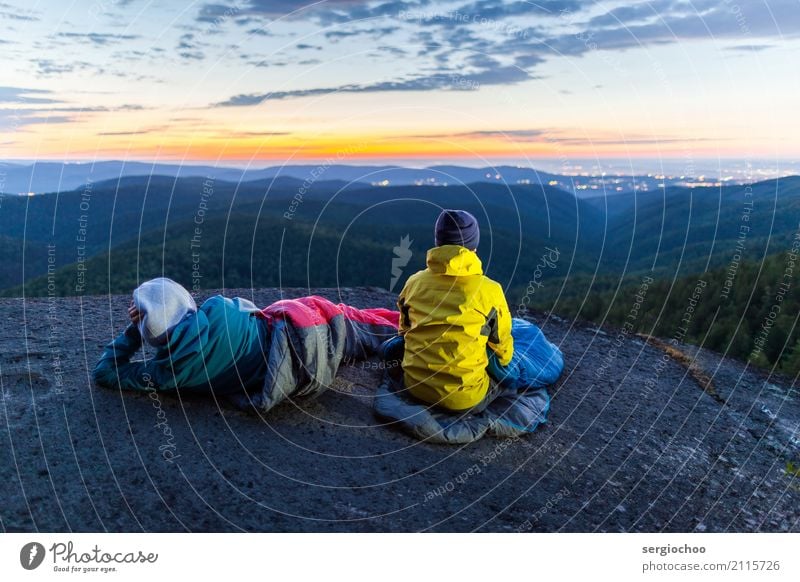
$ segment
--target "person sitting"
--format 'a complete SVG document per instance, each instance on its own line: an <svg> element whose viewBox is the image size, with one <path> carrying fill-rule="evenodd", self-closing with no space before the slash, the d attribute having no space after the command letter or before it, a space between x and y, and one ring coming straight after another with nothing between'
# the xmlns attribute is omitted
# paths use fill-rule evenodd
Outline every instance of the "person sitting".
<svg viewBox="0 0 800 582"><path fill-rule="evenodd" d="M481 412L499 394L499 387L487 373L488 357L487 348L495 353L500 366L509 365L514 351L511 315L501 285L483 274L481 261L476 253L480 236L478 221L472 214L462 210L443 210L435 223L435 247L427 251L427 268L410 276L398 297L400 338L385 348L396 353L402 348L402 369L405 386L410 394L421 401L452 411Z"/></svg>

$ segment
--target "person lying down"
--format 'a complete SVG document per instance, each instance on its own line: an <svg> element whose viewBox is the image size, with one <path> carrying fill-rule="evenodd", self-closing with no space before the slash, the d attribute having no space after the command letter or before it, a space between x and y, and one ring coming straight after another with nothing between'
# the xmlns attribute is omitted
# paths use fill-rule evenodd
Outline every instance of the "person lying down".
<svg viewBox="0 0 800 582"><path fill-rule="evenodd" d="M214 394L225 397L240 407L267 410L289 397L317 394L329 387L342 362L365 359L375 355L383 342L397 333L398 313L387 309L359 309L315 296L278 301L261 310L249 300L236 297L232 299L217 295L208 299L198 308L190 293L179 284L169 278L157 278L144 283L135 290L128 312L131 321L121 334L107 345L93 372L93 379L99 386L129 390ZM144 342L156 350L155 356L146 360L132 360Z"/></svg>

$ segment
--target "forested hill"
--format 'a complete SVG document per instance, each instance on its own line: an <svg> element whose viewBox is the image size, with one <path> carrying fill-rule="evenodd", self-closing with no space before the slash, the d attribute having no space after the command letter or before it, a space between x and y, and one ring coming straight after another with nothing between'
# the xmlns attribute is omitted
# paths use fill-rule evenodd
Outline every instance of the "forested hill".
<svg viewBox="0 0 800 582"><path fill-rule="evenodd" d="M60 274L58 293L124 291L125 285L153 272L152 265L183 269L197 261L190 243L198 226L202 232L202 262L207 275L206 287L251 285L254 279L270 285L290 280L307 286L358 285L391 286L395 248L408 243L400 252L410 256L396 285L423 263L425 251L432 243L432 225L441 207L465 208L476 215L482 223L481 257L488 272L518 298L535 275L546 247L559 249L558 267L540 272L543 279L552 279L548 292L537 295L538 302L556 297L581 297L617 287L621 277L649 273L660 279L696 273L728 264L736 256L754 261L787 248L800 213L800 178L792 177L745 186L687 189L670 187L660 192L623 194L583 201L559 189L541 185L513 186L480 183L451 187L419 186L378 187L325 180L279 178L237 183L200 178L134 177L91 184L72 192L5 199L0 214L1 287L9 294L22 294L21 283L27 282L26 295L41 293L47 286L34 278L62 268L75 274L75 263L99 259L91 273L108 272L111 281L90 280L83 286L68 285ZM296 250L291 261L278 255L287 244ZM280 231L282 244L261 230ZM342 258L364 256L355 266ZM125 254L126 262L114 262L119 253Z"/></svg>
<svg viewBox="0 0 800 582"><path fill-rule="evenodd" d="M395 285L402 285L406 277L424 265L426 251L433 243L433 224L442 207L464 208L477 215L483 226L480 254L487 272L500 281L522 283L535 266L541 248L557 245L583 271L591 269L596 240L604 223L603 213L566 192L547 186L507 186L487 184L451 187L416 186L384 188L325 181L268 180L238 184L198 179L154 178L148 182L132 179L94 185L91 190L13 200L3 207L2 226L9 239L1 242L7 260L2 267L8 295L42 295L49 287L59 294L126 292L137 280L165 273L192 287L192 271L201 266L200 287L305 285L309 286L368 285L391 287L399 252L403 263Z"/></svg>
<svg viewBox="0 0 800 582"><path fill-rule="evenodd" d="M654 280L650 282L644 277L619 291L589 295L585 300L574 298L560 302L557 309L560 314L601 322L613 323L631 331L698 345L741 360L747 360L758 366L773 369L794 376L800 373L800 329L797 324L800 311L800 233L796 233L792 246L785 252L769 256L763 262L745 261L675 280Z"/></svg>
<svg viewBox="0 0 800 582"><path fill-rule="evenodd" d="M238 184L211 179L156 177L99 182L72 192L5 200L0 214L3 294L8 296L124 294L149 277L167 275L193 290L230 287L337 287L372 286L398 291L410 274L424 267L426 250L432 245L432 226L441 207L470 209L483 224L479 254L488 275L502 283L513 311L528 306L600 322L624 323L632 295L645 276L654 279L635 324L636 331L672 337L697 279L707 282L684 337L735 357L793 372L797 367L796 272L783 298L778 300L776 290L786 267L785 253L795 241L800 213L800 177L771 180L748 186L688 189L669 188L657 193L636 193L584 200L550 186L485 184L451 187L417 186L380 187L321 180L268 179ZM770 317L772 306L780 300L780 311ZM767 317L770 331L760 333Z"/></svg>

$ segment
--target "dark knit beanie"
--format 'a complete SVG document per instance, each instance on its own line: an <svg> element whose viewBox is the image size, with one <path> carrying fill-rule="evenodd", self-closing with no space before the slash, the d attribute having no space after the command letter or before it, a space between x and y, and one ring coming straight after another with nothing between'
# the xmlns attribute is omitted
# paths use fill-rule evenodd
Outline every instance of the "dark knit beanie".
<svg viewBox="0 0 800 582"><path fill-rule="evenodd" d="M472 250L478 247L480 235L479 227L477 219L469 212L461 210L452 210L444 209L437 219L435 226L435 242L436 246L448 245L460 245Z"/></svg>

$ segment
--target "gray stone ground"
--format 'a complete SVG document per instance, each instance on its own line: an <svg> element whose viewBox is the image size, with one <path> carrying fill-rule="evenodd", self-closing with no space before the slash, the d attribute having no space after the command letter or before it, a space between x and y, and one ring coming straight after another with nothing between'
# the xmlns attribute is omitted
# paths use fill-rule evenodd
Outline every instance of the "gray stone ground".
<svg viewBox="0 0 800 582"><path fill-rule="evenodd" d="M374 418L370 407L379 374L374 361L343 369L333 389L315 400L286 404L261 417L238 412L210 398L139 395L92 387L89 374L104 344L124 326L127 296L0 300L0 378L3 387L0 408L0 529L8 531L555 531L800 531L800 477L787 473L787 462L800 463L800 399L786 378L768 377L710 352L687 347L715 382L722 399L711 398L674 360L657 367L661 351L629 336L616 347L617 332L542 316L533 318L565 353L566 371L553 390L550 421L533 435L511 442L488 438L463 448L419 443ZM394 296L376 289L313 290L360 307L394 305ZM265 305L281 297L277 290L226 290ZM308 294L308 290L284 290L284 297Z"/></svg>

